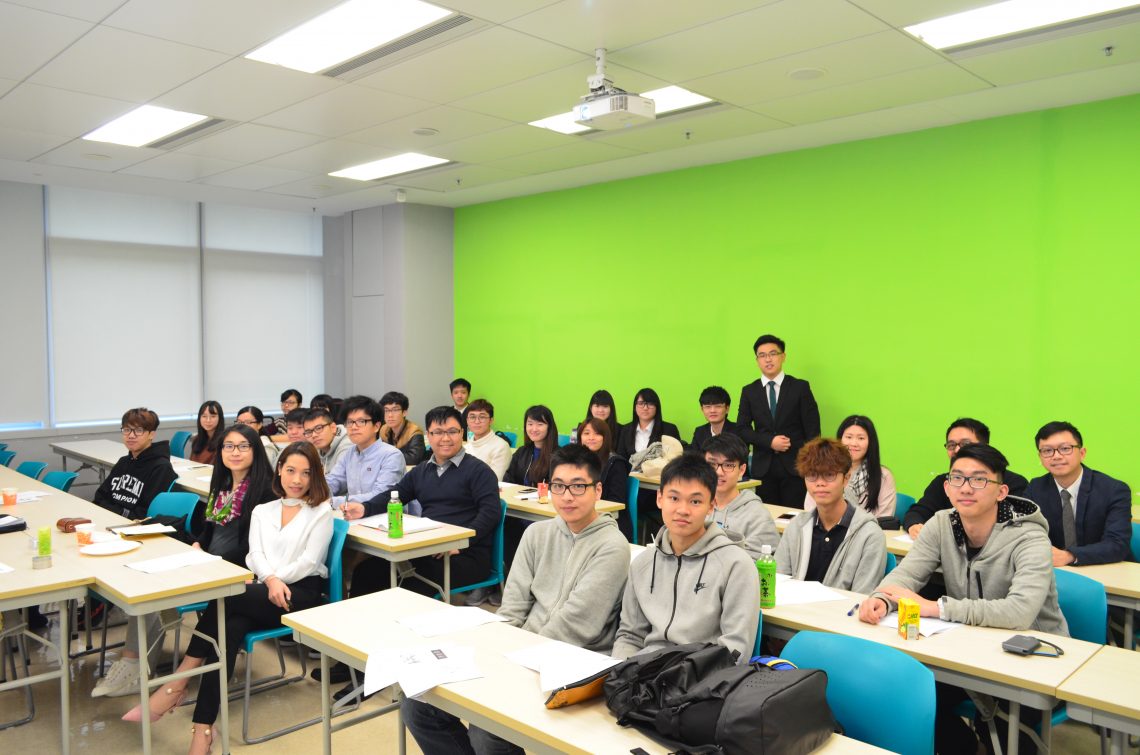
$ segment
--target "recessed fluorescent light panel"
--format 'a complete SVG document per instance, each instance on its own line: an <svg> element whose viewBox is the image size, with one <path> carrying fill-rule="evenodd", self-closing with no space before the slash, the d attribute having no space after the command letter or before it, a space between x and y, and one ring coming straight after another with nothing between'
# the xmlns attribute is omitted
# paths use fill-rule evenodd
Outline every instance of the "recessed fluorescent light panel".
<svg viewBox="0 0 1140 755"><path fill-rule="evenodd" d="M251 59L314 74L357 56L452 14L449 10L417 0L350 0L280 36L245 56Z"/></svg>
<svg viewBox="0 0 1140 755"><path fill-rule="evenodd" d="M449 160L416 153L405 153L399 155L351 167L327 174L331 176L366 181L410 172L447 163Z"/></svg>
<svg viewBox="0 0 1140 755"><path fill-rule="evenodd" d="M905 31L937 49L945 49L993 38L1081 19L1138 5L1135 1L1107 0L1008 0L999 3L905 27Z"/></svg>
<svg viewBox="0 0 1140 755"><path fill-rule="evenodd" d="M554 131L558 133L567 134L573 134L580 133L592 130L590 127L579 124L575 120L577 116L572 112L569 112L530 122L529 125Z"/></svg>
<svg viewBox="0 0 1140 755"><path fill-rule="evenodd" d="M654 100L655 105L655 112L657 116L667 113L690 108L712 102L710 98L705 97L677 86L673 85L641 93L641 96Z"/></svg>
<svg viewBox="0 0 1140 755"><path fill-rule="evenodd" d="M207 116L149 105L144 105L85 135L83 139L135 147L142 146L206 120Z"/></svg>

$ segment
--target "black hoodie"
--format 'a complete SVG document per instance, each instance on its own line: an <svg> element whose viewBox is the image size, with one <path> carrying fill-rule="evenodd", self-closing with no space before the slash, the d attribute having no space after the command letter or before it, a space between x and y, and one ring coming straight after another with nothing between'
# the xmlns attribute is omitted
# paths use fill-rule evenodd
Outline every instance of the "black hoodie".
<svg viewBox="0 0 1140 755"><path fill-rule="evenodd" d="M153 443L135 458L128 454L120 458L97 490L93 499L94 503L129 519L138 520L146 518L149 505L156 495L169 489L177 476L170 462L170 449L168 440Z"/></svg>

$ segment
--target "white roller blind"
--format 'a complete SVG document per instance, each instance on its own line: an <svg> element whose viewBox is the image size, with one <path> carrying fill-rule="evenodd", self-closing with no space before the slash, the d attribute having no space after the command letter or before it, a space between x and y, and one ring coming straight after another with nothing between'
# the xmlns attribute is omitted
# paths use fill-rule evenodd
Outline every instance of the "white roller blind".
<svg viewBox="0 0 1140 755"><path fill-rule="evenodd" d="M200 269L196 203L166 199L52 187L48 194L51 318L55 421L57 425L117 421L125 409L145 405L163 416L192 415L201 402Z"/></svg>

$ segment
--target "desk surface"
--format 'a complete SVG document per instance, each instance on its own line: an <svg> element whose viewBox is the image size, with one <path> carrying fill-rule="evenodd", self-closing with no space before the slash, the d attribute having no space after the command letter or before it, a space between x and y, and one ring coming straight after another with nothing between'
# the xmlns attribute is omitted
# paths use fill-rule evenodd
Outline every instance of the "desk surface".
<svg viewBox="0 0 1140 755"><path fill-rule="evenodd" d="M1140 720L1140 695L1138 691L1137 681L1140 677L1140 652L1105 645L1082 666L1058 687L1058 698L1126 717Z"/></svg>
<svg viewBox="0 0 1140 755"><path fill-rule="evenodd" d="M507 504L508 512L514 511L549 518L556 517L557 513L551 503L542 503L536 500L522 500L518 498L519 493L525 486L508 483L500 483L500 495ZM625 504L611 501L600 500L595 505L596 511L603 513L611 513L625 509Z"/></svg>
<svg viewBox="0 0 1140 755"><path fill-rule="evenodd" d="M664 753L664 749L640 736L635 730L618 727L601 698L551 711L543 706L547 695L539 690L537 674L503 658L503 651L519 649L545 642L545 638L500 622L434 639L423 638L394 621L394 617L441 609L440 603L401 589L392 589L284 616L283 623L294 628L303 641L308 638L335 649L358 668L363 668L370 648L421 645L437 642L455 643L474 647L483 678L439 686L424 695L425 702L455 706L495 721L529 739L564 753L621 753L640 747L651 753ZM837 735L819 750L826 753L868 753L880 750Z"/></svg>
<svg viewBox="0 0 1140 755"><path fill-rule="evenodd" d="M1140 599L1140 563L1132 562L1118 562L1118 563L1083 566L1059 567L1065 570L1089 577L1103 584L1107 593L1136 599Z"/></svg>
<svg viewBox="0 0 1140 755"><path fill-rule="evenodd" d="M375 549L388 553L399 553L403 551L414 550L445 543L464 541L474 538L477 534L474 530L445 523L440 527L415 533L406 534L401 538L389 538L387 532L353 523L349 530L348 537L350 544L364 546L370 549Z"/></svg>

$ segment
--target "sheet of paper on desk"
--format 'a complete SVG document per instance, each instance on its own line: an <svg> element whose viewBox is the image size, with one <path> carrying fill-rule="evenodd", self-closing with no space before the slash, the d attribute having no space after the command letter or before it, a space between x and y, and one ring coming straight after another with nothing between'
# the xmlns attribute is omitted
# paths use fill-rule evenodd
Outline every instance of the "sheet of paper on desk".
<svg viewBox="0 0 1140 755"><path fill-rule="evenodd" d="M195 478L198 481L208 483L212 482L212 475L207 475L205 476L199 476Z"/></svg>
<svg viewBox="0 0 1140 755"><path fill-rule="evenodd" d="M536 492L526 493L519 494L515 496L516 499L522 501L537 501L539 497L537 490Z"/></svg>
<svg viewBox="0 0 1140 755"><path fill-rule="evenodd" d="M482 675L475 661L473 648L454 645L440 645L405 648L383 648L370 653L365 667L364 694L372 694L394 683L399 683L406 697L416 697L441 684L478 678Z"/></svg>
<svg viewBox="0 0 1140 755"><path fill-rule="evenodd" d="M0 574L8 573L14 571L14 568L6 565L7 564L0 563Z"/></svg>
<svg viewBox="0 0 1140 755"><path fill-rule="evenodd" d="M913 539L907 534L896 536L891 539L898 542L907 543L914 543Z"/></svg>
<svg viewBox="0 0 1140 755"><path fill-rule="evenodd" d="M137 525L116 528L114 531L121 535L134 536L156 535L176 532L175 528L169 525L158 523Z"/></svg>
<svg viewBox="0 0 1140 755"><path fill-rule="evenodd" d="M193 549L176 554L127 564L128 567L145 573L154 574L160 573L219 560L222 557L213 555L201 550Z"/></svg>
<svg viewBox="0 0 1140 755"><path fill-rule="evenodd" d="M41 491L24 491L17 493L17 503L31 503L49 495L49 493Z"/></svg>
<svg viewBox="0 0 1140 755"><path fill-rule="evenodd" d="M403 518L403 529L405 535L442 527L443 523L423 517L418 517L406 514ZM387 512L360 519L354 523L386 532L388 531L388 517Z"/></svg>
<svg viewBox="0 0 1140 755"><path fill-rule="evenodd" d="M776 593L776 606L783 606L843 600L845 596L817 582L789 579L778 582Z"/></svg>
<svg viewBox="0 0 1140 755"><path fill-rule="evenodd" d="M478 607L450 607L439 610L434 610L409 616L398 618L397 621L423 637L434 637L479 626L488 623L505 621L505 619Z"/></svg>
<svg viewBox="0 0 1140 755"><path fill-rule="evenodd" d="M539 673L540 692L548 692L579 681L619 664L621 660L559 641L551 641L519 650L504 653L505 658Z"/></svg>
<svg viewBox="0 0 1140 755"><path fill-rule="evenodd" d="M934 618L922 617L919 623L919 632L921 636L925 637L959 628L964 625L958 623L946 621ZM895 612L886 616L881 619L879 625L897 630L898 626L898 614Z"/></svg>

